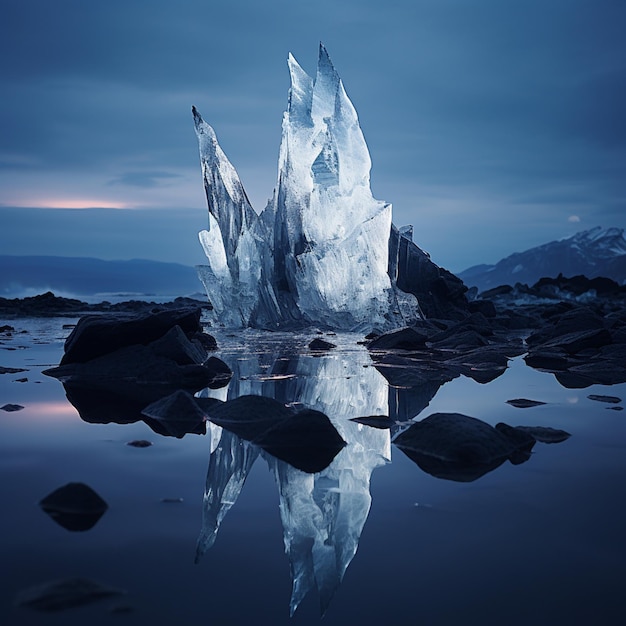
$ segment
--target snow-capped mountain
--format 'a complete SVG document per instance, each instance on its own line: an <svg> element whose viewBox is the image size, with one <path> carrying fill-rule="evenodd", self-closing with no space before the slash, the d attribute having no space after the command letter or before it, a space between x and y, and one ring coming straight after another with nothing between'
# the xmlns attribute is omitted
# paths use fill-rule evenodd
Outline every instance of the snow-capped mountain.
<svg viewBox="0 0 626 626"><path fill-rule="evenodd" d="M481 291L505 284L525 283L531 285L543 277L555 277L560 273L569 277L582 274L590 278L601 276L609 277L621 284L626 283L626 241L623 228L595 228L580 232L568 238L550 242L523 252L515 253L501 260L496 265L479 265L466 269L458 275L468 287L476 286Z"/></svg>

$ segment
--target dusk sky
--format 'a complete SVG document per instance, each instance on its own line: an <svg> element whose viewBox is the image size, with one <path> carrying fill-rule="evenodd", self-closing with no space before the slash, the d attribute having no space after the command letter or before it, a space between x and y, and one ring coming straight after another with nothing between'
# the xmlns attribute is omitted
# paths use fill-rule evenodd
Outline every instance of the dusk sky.
<svg viewBox="0 0 626 626"><path fill-rule="evenodd" d="M164 0L3 0L0 24L0 218L2 222L0 254L49 254L123 259L142 258L196 264L204 259L196 231L206 227L206 209L191 111L194 104L215 129L221 145L238 172L255 208L261 211L275 186L282 117L290 85L286 60L290 51L309 74L315 74L319 41L324 42L356 108L372 158L372 189L375 197L392 203L396 225L414 224L416 241L439 264L456 271L599 225L626 227L626 7L624 0L385 0L252 1Z"/></svg>

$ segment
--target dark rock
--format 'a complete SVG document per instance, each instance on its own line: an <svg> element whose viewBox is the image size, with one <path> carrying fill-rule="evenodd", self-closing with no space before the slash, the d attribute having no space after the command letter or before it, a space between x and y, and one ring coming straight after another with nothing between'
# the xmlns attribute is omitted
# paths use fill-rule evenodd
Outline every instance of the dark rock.
<svg viewBox="0 0 626 626"><path fill-rule="evenodd" d="M7 412L15 412L23 409L25 408L21 405L15 404L6 404L1 407L0 406L0 410L3 410Z"/></svg>
<svg viewBox="0 0 626 626"><path fill-rule="evenodd" d="M28 382L28 378L24 377L23 378L19 378L14 380L13 382L17 382L22 383Z"/></svg>
<svg viewBox="0 0 626 626"><path fill-rule="evenodd" d="M208 411L208 419L244 439L258 445L272 455L305 472L316 473L327 467L340 450L344 447L345 443L326 415L320 412L306 409L298 411L270 398L259 396L240 396L239 398L217 405Z"/></svg>
<svg viewBox="0 0 626 626"><path fill-rule="evenodd" d="M326 351L335 348L337 345L319 338L314 338L308 345L309 349L316 351Z"/></svg>
<svg viewBox="0 0 626 626"><path fill-rule="evenodd" d="M39 504L43 510L51 516L58 524L71 531L86 531L93 527L107 510L108 506L104 500L90 487L82 483L69 483L57 489L41 500Z"/></svg>
<svg viewBox="0 0 626 626"><path fill-rule="evenodd" d="M179 365L194 364L201 364L206 360L208 355L206 351L202 346L190 341L179 326L175 325L162 336L149 344L155 354L172 360Z"/></svg>
<svg viewBox="0 0 626 626"><path fill-rule="evenodd" d="M393 425L394 421L388 416L365 416L363 417L351 418L350 422L352 421L366 425L374 428L381 429L389 429Z"/></svg>
<svg viewBox="0 0 626 626"><path fill-rule="evenodd" d="M502 375L508 366L508 357L496 348L491 346L485 348L472 350L466 353L461 356L446 360L446 364L458 368L460 373L472 379L481 384L485 384L493 380Z"/></svg>
<svg viewBox="0 0 626 626"><path fill-rule="evenodd" d="M159 424L155 429L162 434L179 438L188 433L202 434L206 433L205 414L192 395L182 390L179 390L151 404L142 411L143 415Z"/></svg>
<svg viewBox="0 0 626 626"><path fill-rule="evenodd" d="M567 368L574 364L565 353L554 348L549 350L546 349L534 350L529 353L523 358L527 365L533 368L551 371L556 371L567 370Z"/></svg>
<svg viewBox="0 0 626 626"><path fill-rule="evenodd" d="M374 351L392 350L396 349L407 350L421 350L425 349L428 335L409 327L398 329L379 336L370 342L368 346L369 350Z"/></svg>
<svg viewBox="0 0 626 626"><path fill-rule="evenodd" d="M40 611L59 611L91 603L106 597L123 594L124 591L110 587L88 579L80 578L68 578L49 582L25 589L19 593L16 599L16 605L26 607Z"/></svg>
<svg viewBox="0 0 626 626"><path fill-rule="evenodd" d="M527 461L530 457L530 453L536 441L532 435L525 431L504 423L498 423L494 428L508 439L515 449L509 456L509 460L516 465Z"/></svg>
<svg viewBox="0 0 626 626"><path fill-rule="evenodd" d="M622 411L623 409L623 407L621 406L609 406L605 408L607 409L617 411Z"/></svg>
<svg viewBox="0 0 626 626"><path fill-rule="evenodd" d="M419 248L412 240L408 233L399 231L396 227L392 225L389 241L389 263L388 272L391 279L396 281L397 287L404 292L414 294L427 318L440 317L450 319L461 319L469 314L468 303L466 296L467 288L460 279L445 269L438 266L430 259L429 255Z"/></svg>
<svg viewBox="0 0 626 626"><path fill-rule="evenodd" d="M127 445L132 447L141 448L145 448L149 447L153 445L151 441L145 440L134 440L127 442L126 446Z"/></svg>
<svg viewBox="0 0 626 626"><path fill-rule="evenodd" d="M490 300L486 299L477 299L479 300L474 300L468 303L468 308L470 313L474 313L479 312L487 318L495 318L497 314L496 308L494 304Z"/></svg>
<svg viewBox="0 0 626 626"><path fill-rule="evenodd" d="M490 425L475 418L456 413L436 413L415 424L395 438L394 443L426 472L438 477L463 482L470 482L493 470L521 449L528 450L528 440L521 444L502 434Z"/></svg>
<svg viewBox="0 0 626 626"><path fill-rule="evenodd" d="M534 427L526 426L518 426L514 427L519 431L522 431L530 435L538 442L551 444L552 443L560 443L570 437L571 435L565 431L548 427L532 426Z"/></svg>
<svg viewBox="0 0 626 626"><path fill-rule="evenodd" d="M204 385L212 389L218 389L226 386L229 382L233 374L229 367L221 360L216 357L211 357L204 363L204 368L210 377L209 381Z"/></svg>
<svg viewBox="0 0 626 626"><path fill-rule="evenodd" d="M0 366L0 374L13 374L28 371L28 369L20 368L16 368L6 367Z"/></svg>
<svg viewBox="0 0 626 626"><path fill-rule="evenodd" d="M489 341L479 333L473 330L466 330L461 332L452 334L448 332L433 337L431 343L432 347L441 350L467 351L476 348L483 347L489 345ZM445 337L440 336L445 334Z"/></svg>
<svg viewBox="0 0 626 626"><path fill-rule="evenodd" d="M244 395L230 401L216 405L208 410L207 417L210 421L227 429L246 440L253 441L258 438L266 431L274 427L278 422L289 419L295 412L276 400L262 396Z"/></svg>
<svg viewBox="0 0 626 626"><path fill-rule="evenodd" d="M591 394L586 397L592 400L606 403L615 404L621 403L623 399L619 398L620 397L604 395Z"/></svg>
<svg viewBox="0 0 626 626"><path fill-rule="evenodd" d="M203 332L198 332L193 335L192 340L199 343L207 351L214 351L218 349L217 341L213 336L207 333Z"/></svg>
<svg viewBox="0 0 626 626"><path fill-rule="evenodd" d="M543 405L547 403L540 401L531 400L529 399L520 398L516 399L507 400L506 403L517 408L530 408Z"/></svg>
<svg viewBox="0 0 626 626"><path fill-rule="evenodd" d="M8 333L15 332L15 328L9 325L3 325L1 326L0 327L0 333Z"/></svg>
<svg viewBox="0 0 626 626"><path fill-rule="evenodd" d="M316 473L325 469L346 444L326 415L318 411L305 409L297 412L288 419L280 421L273 427L254 440L254 442L275 457L288 463L294 467L308 473Z"/></svg>
<svg viewBox="0 0 626 626"><path fill-rule="evenodd" d="M65 351L61 364L76 363L83 363L127 346L138 344L146 345L159 339L175 326L179 326L184 333L195 333L202 330L200 323L201 310L197 308L184 308L182 309L164 310L146 314L134 315L90 315L82 317L65 342Z"/></svg>
<svg viewBox="0 0 626 626"><path fill-rule="evenodd" d="M569 333L564 335L561 335L543 344L542 347L547 349L556 348L569 354L573 355L590 348L600 348L611 343L612 339L610 332L603 328Z"/></svg>
<svg viewBox="0 0 626 626"><path fill-rule="evenodd" d="M143 406L180 389L195 392L208 386L222 380L224 364L218 359L208 361L208 366L198 365L178 365L174 360L156 355L150 346L132 345L83 363L71 363L43 371L45 375L54 377L75 388L82 387L87 389L111 391L125 397L132 398Z"/></svg>

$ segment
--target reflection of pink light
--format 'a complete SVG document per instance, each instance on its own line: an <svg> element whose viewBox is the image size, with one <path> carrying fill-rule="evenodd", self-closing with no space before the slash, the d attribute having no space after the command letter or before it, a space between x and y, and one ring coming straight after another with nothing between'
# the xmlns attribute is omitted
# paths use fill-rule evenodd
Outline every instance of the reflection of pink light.
<svg viewBox="0 0 626 626"><path fill-rule="evenodd" d="M71 209L105 208L114 209L124 209L133 208L130 204L121 202L93 199L30 199L15 203L14 206L20 206L36 208Z"/></svg>
<svg viewBox="0 0 626 626"><path fill-rule="evenodd" d="M78 415L77 409L67 401L48 401L46 402L28 402L25 408L28 410L31 417L47 420L53 419L57 421L65 419L74 421Z"/></svg>

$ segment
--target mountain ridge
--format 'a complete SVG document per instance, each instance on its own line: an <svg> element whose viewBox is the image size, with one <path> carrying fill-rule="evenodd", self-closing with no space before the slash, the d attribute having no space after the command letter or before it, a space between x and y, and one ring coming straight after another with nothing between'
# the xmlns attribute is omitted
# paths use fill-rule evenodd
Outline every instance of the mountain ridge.
<svg viewBox="0 0 626 626"><path fill-rule="evenodd" d="M82 296L106 293L117 293L122 292L148 294L183 295L200 291L201 287L195 268L177 263L156 261L144 259L118 260L105 260L93 257L71 257L47 255L0 255L0 295L5 297L16 296L25 293L49 291L73 294Z"/></svg>
<svg viewBox="0 0 626 626"><path fill-rule="evenodd" d="M476 287L482 291L506 284L524 283L533 284L543 277L555 278L560 274L567 276L582 275L592 278L603 276L610 278L621 284L626 283L626 241L623 228L606 228L598 227L579 232L572 236L549 242L521 252L514 253L491 265L487 264L475 265L457 274L468 287Z"/></svg>

